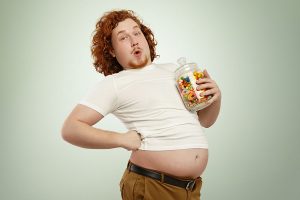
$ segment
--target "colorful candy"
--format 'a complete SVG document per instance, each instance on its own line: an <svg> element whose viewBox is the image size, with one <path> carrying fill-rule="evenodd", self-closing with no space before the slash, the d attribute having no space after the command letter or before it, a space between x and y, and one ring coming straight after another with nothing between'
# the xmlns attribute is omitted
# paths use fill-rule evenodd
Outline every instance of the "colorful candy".
<svg viewBox="0 0 300 200"><path fill-rule="evenodd" d="M205 90L197 91L196 88L197 86L196 81L204 77L204 76L203 72L199 71L194 71L191 73L186 73L182 75L177 78L177 86L181 96L185 105L189 110L194 111L199 110L205 107L205 103L209 98L210 100L211 96L200 96L200 93L204 91Z"/></svg>

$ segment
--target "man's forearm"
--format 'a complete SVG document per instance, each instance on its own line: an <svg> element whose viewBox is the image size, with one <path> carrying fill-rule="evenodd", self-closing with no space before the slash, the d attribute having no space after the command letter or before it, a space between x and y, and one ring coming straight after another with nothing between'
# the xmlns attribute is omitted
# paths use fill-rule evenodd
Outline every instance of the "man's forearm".
<svg viewBox="0 0 300 200"><path fill-rule="evenodd" d="M221 105L221 96L219 99L215 101L209 106L201 110L197 111L197 113L199 121L203 127L207 128L214 124L219 114L220 109Z"/></svg>
<svg viewBox="0 0 300 200"><path fill-rule="evenodd" d="M121 140L121 134L116 132L108 131L95 128L85 123L78 121L74 121L72 122L66 122L63 127L62 130L62 137L68 142L74 145L85 148L98 149L108 149L113 148L122 147Z"/></svg>

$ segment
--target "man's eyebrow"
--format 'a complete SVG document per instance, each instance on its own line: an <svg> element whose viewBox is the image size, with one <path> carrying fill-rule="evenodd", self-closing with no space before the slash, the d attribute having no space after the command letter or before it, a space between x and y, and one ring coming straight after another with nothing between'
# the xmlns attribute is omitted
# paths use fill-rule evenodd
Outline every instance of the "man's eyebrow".
<svg viewBox="0 0 300 200"><path fill-rule="evenodd" d="M117 35L118 36L120 34L124 33L125 31L126 30L122 30L118 32Z"/></svg>
<svg viewBox="0 0 300 200"><path fill-rule="evenodd" d="M118 37L118 35L123 33L127 31L124 30L122 30L118 32L117 35ZM135 27L134 25L132 29L139 29L141 28L137 25L135 25Z"/></svg>

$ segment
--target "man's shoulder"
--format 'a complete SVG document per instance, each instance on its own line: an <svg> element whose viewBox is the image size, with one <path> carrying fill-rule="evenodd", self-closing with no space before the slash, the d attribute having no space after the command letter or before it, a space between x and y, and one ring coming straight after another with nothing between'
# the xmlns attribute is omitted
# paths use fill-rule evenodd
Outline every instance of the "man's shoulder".
<svg viewBox="0 0 300 200"><path fill-rule="evenodd" d="M178 67L176 64L172 63L156 63L155 65L160 68L162 68L169 71L175 72L175 71Z"/></svg>

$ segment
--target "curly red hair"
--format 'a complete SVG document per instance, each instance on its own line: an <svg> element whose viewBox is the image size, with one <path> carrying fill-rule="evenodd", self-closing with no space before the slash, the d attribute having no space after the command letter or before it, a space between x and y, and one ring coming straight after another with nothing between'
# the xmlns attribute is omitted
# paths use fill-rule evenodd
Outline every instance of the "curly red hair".
<svg viewBox="0 0 300 200"><path fill-rule="evenodd" d="M118 11L111 11L104 14L96 24L96 29L95 29L92 41L91 52L94 60L93 64L95 68L98 72L103 74L106 76L112 74L117 73L123 70L123 67L118 63L117 59L110 54L112 48L112 44L111 40L112 30L117 26L119 22L123 21L128 18L130 18L136 22L140 28L146 39L148 43L150 50L151 62L157 57L155 47L157 43L154 38L152 31L146 26L142 22L135 14L132 10L120 10Z"/></svg>

